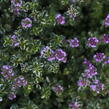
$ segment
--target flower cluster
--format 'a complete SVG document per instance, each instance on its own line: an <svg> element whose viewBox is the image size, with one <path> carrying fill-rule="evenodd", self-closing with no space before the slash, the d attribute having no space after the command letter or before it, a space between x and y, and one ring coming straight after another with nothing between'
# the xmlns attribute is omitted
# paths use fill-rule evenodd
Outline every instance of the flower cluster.
<svg viewBox="0 0 109 109"><path fill-rule="evenodd" d="M12 100L16 98L16 94L15 94L16 89L20 88L21 86L26 86L27 85L27 81L25 80L23 76L18 76L18 77L14 78L15 75L15 72L13 70L12 66L9 66L9 65L3 65L1 69L1 72L0 72L1 74L5 79L12 81L13 84L12 84L12 89L11 89L11 92L8 94L8 98L9 100ZM13 77L13 78L12 77ZM13 80L14 79L14 80Z"/></svg>
<svg viewBox="0 0 109 109"><path fill-rule="evenodd" d="M92 37L88 38L87 45L89 47L93 48L97 47L97 45L102 43L107 44L109 44L109 34L103 34L105 35L101 35L103 36L98 39L96 37Z"/></svg>
<svg viewBox="0 0 109 109"><path fill-rule="evenodd" d="M27 86L27 82L23 76L22 75L17 77L16 77L13 82L12 90L17 90L15 89L19 88L23 86Z"/></svg>
<svg viewBox="0 0 109 109"><path fill-rule="evenodd" d="M93 91L97 93L99 93L104 90L104 84L100 83L100 81L98 80L96 80L92 82L90 86L90 87L92 90Z"/></svg>
<svg viewBox="0 0 109 109"><path fill-rule="evenodd" d="M109 24L109 14L107 14L106 18L102 19L105 14L108 13L109 8L107 4L108 4L109 0L93 0L94 2L91 0L1 0L0 3L0 62L0 102L0 108L5 109L9 108L11 109L15 108L24 109L54 109L54 107L58 109L98 109L109 109L108 98L109 97L105 97L108 91L109 96L109 90L108 83L109 85L108 73L109 57L108 53L109 45L109 34L108 30ZM7 102L6 96L11 102ZM84 60L83 65L82 62L83 58ZM78 101L82 101L82 104ZM87 94L89 92L92 94ZM101 24L103 21L103 25ZM11 101L15 99L15 101Z"/></svg>
<svg viewBox="0 0 109 109"><path fill-rule="evenodd" d="M58 60L58 61L66 63L67 59L67 57L65 56L67 56L66 52L61 49L58 49L54 51L54 54L53 52L49 58L48 56L48 61Z"/></svg>
<svg viewBox="0 0 109 109"><path fill-rule="evenodd" d="M19 15L20 13L20 9L22 5L22 0L11 0L11 8L14 14Z"/></svg>
<svg viewBox="0 0 109 109"><path fill-rule="evenodd" d="M109 34L105 34L99 39L98 39L95 37L89 37L86 44L88 48L89 47L92 48L96 48L98 44L105 43L103 44L108 44L109 42ZM74 48L79 46L79 41L76 37L73 39L68 40L68 41L70 45L70 47Z"/></svg>
<svg viewBox="0 0 109 109"><path fill-rule="evenodd" d="M78 81L78 86L81 87L88 87L93 91L97 93L99 93L104 90L104 84L100 83L100 81L96 79L97 80L93 80L93 79L98 73L96 67L86 59L85 58L83 63L86 67L86 68L82 76L84 76L79 80Z"/></svg>
<svg viewBox="0 0 109 109"><path fill-rule="evenodd" d="M67 60L66 55L67 57L66 51L65 53L62 49L58 49L54 51L49 47L48 46L44 47L41 51L41 56L39 57L46 58L47 58L48 61L59 60L57 61L64 62L64 64Z"/></svg>
<svg viewBox="0 0 109 109"><path fill-rule="evenodd" d="M13 70L12 66L7 65L3 65L1 69L1 74L5 79L9 79L13 77L15 74Z"/></svg>

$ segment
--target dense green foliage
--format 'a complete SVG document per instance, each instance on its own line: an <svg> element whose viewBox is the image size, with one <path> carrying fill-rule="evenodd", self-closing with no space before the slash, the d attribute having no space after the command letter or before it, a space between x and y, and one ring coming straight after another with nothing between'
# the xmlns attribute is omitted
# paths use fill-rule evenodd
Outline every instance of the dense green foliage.
<svg viewBox="0 0 109 109"><path fill-rule="evenodd" d="M0 0L0 62L0 73L2 70L2 66L7 65L12 66L15 76L9 79L5 79L1 73L0 74L0 109L69 109L69 103L78 101L79 108L70 108L73 109L109 109L109 75L109 65L104 65L101 63L96 63L93 59L93 55L98 52L103 52L107 56L109 56L109 44L98 44L96 48L87 48L86 44L89 37L95 37L99 39L103 34L109 34L109 27L104 26L103 22L109 13L109 0L22 0L22 4L19 9L20 11L18 14L13 11L12 2L10 2L14 0ZM95 78L99 79L103 83L105 87L103 91L99 93L94 92L87 87L83 88L80 88L77 83L79 79L84 71L85 67L83 64L84 58L87 58L92 63L96 66L98 74ZM63 62L55 60L51 61L47 60L48 54L42 58L40 57L42 48L48 46L53 50L61 49L66 52L67 56L67 61ZM12 88L14 79L22 75L27 82L26 86L23 85L19 88L14 91ZM78 47L73 48L65 41L75 38L73 37L77 37L80 42ZM21 24L23 18L24 19L28 17L32 22L32 26L28 28L23 28ZM56 21L56 15L60 13L65 19L65 24L58 24ZM53 87L57 84L60 84L63 88L63 92L56 93L53 91ZM16 93L16 98L13 100L9 100L8 95L12 92ZM17 37L13 43L11 36L16 35ZM20 44L17 46L12 46L16 41ZM77 17L75 18L70 17L70 14L73 14Z"/></svg>

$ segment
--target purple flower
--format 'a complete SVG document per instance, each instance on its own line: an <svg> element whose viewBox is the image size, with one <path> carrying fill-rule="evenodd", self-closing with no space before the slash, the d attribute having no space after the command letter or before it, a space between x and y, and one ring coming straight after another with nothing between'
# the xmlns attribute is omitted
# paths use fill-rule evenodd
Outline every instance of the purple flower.
<svg viewBox="0 0 109 109"><path fill-rule="evenodd" d="M106 44L108 44L109 42L109 34L105 34L101 37L100 41Z"/></svg>
<svg viewBox="0 0 109 109"><path fill-rule="evenodd" d="M84 73L85 71L84 76L84 77L88 78L92 78L94 76L98 74L97 71L96 67L92 65L90 66L86 69L85 69Z"/></svg>
<svg viewBox="0 0 109 109"><path fill-rule="evenodd" d="M105 59L105 57L104 53L96 53L93 57L96 62L100 62L104 60L102 59Z"/></svg>
<svg viewBox="0 0 109 109"><path fill-rule="evenodd" d="M94 91L98 90L96 89L96 85L90 85L90 88Z"/></svg>
<svg viewBox="0 0 109 109"><path fill-rule="evenodd" d="M86 78L91 78L99 73L95 72L86 72L86 74L85 72L83 76Z"/></svg>
<svg viewBox="0 0 109 109"><path fill-rule="evenodd" d="M14 76L14 73L13 72L9 73L11 72L6 73L8 72L1 72L2 76L6 79L9 79Z"/></svg>
<svg viewBox="0 0 109 109"><path fill-rule="evenodd" d="M61 14L57 14L55 17L57 23L60 24L65 24L65 19Z"/></svg>
<svg viewBox="0 0 109 109"><path fill-rule="evenodd" d="M22 0L11 0L11 3L12 5L21 7L22 5Z"/></svg>
<svg viewBox="0 0 109 109"><path fill-rule="evenodd" d="M96 37L91 37L88 39L87 46L90 47L95 48L97 45L99 41Z"/></svg>
<svg viewBox="0 0 109 109"><path fill-rule="evenodd" d="M86 70L85 68L83 76L86 78L91 78L96 75L98 74L97 71L96 67L86 59L85 58L83 64L87 65L86 66Z"/></svg>
<svg viewBox="0 0 109 109"><path fill-rule="evenodd" d="M104 24L107 26L109 26L109 13L105 19Z"/></svg>
<svg viewBox="0 0 109 109"><path fill-rule="evenodd" d="M84 76L86 78L91 78L99 73L95 72L97 71L92 72L91 71L84 73L83 77Z"/></svg>
<svg viewBox="0 0 109 109"><path fill-rule="evenodd" d="M78 82L78 86L81 87L86 87L89 83L89 81L84 79L80 79Z"/></svg>
<svg viewBox="0 0 109 109"><path fill-rule="evenodd" d="M15 93L11 93L8 95L8 99L11 100L15 99L16 97Z"/></svg>
<svg viewBox="0 0 109 109"><path fill-rule="evenodd" d="M106 57L103 63L105 64L109 64L109 57Z"/></svg>
<svg viewBox="0 0 109 109"><path fill-rule="evenodd" d="M20 13L20 9L22 5L22 0L11 0L11 9L14 14L19 15Z"/></svg>
<svg viewBox="0 0 109 109"><path fill-rule="evenodd" d="M91 66L93 65L89 62L91 61L88 61L85 57L83 64L85 65L89 68Z"/></svg>
<svg viewBox="0 0 109 109"><path fill-rule="evenodd" d="M93 83L96 84L100 83L100 81L96 79L97 80L93 80Z"/></svg>
<svg viewBox="0 0 109 109"><path fill-rule="evenodd" d="M17 41L17 37L18 36L15 35L11 36L12 44L13 47L15 47L19 46L19 42Z"/></svg>
<svg viewBox="0 0 109 109"><path fill-rule="evenodd" d="M67 56L66 51L65 53L62 49L58 49L54 51L49 47L47 46L45 47L41 50L41 56L39 57L43 58L47 58L48 62L49 61L57 60L65 63L67 59L66 56Z"/></svg>
<svg viewBox="0 0 109 109"><path fill-rule="evenodd" d="M46 46L42 48L40 53L41 55L40 56L41 58L45 58L46 60L46 57L48 61L52 61L55 60L54 51L48 46Z"/></svg>
<svg viewBox="0 0 109 109"><path fill-rule="evenodd" d="M104 84L100 83L99 80L97 81L92 82L95 84L90 85L90 87L92 90L93 91L97 93L100 93L100 91L104 90Z"/></svg>
<svg viewBox="0 0 109 109"><path fill-rule="evenodd" d="M27 86L27 82L23 76L22 75L14 79L13 85L12 89L14 90L23 86Z"/></svg>
<svg viewBox="0 0 109 109"><path fill-rule="evenodd" d="M52 87L52 89L54 92L58 94L63 92L63 87L61 85L57 84L56 85Z"/></svg>
<svg viewBox="0 0 109 109"><path fill-rule="evenodd" d="M67 41L69 42L71 47L74 48L79 46L79 40L77 38L73 38L75 39L69 40Z"/></svg>
<svg viewBox="0 0 109 109"><path fill-rule="evenodd" d="M14 76L15 72L14 74L12 67L8 65L3 65L1 69L3 71L1 72L0 72L5 79L9 79Z"/></svg>
<svg viewBox="0 0 109 109"><path fill-rule="evenodd" d="M3 70L1 71L8 72L12 72L12 67L8 65L3 65L1 69Z"/></svg>
<svg viewBox="0 0 109 109"><path fill-rule="evenodd" d="M79 106L78 102L72 102L69 104L69 108L72 109L79 109L80 104Z"/></svg>
<svg viewBox="0 0 109 109"><path fill-rule="evenodd" d="M25 28L31 28L32 26L32 20L31 19L27 17L28 18L23 19L21 22L22 27Z"/></svg>
<svg viewBox="0 0 109 109"><path fill-rule="evenodd" d="M66 56L66 51L65 53L62 49L58 49L54 51L49 47L48 46L44 47L41 51L41 56L39 57L43 58L47 58L48 62L49 61L57 60L65 63L67 59Z"/></svg>
<svg viewBox="0 0 109 109"><path fill-rule="evenodd" d="M11 5L11 9L12 11L15 15L19 15L20 13L20 8L22 7Z"/></svg>
<svg viewBox="0 0 109 109"><path fill-rule="evenodd" d="M66 52L65 52L61 49L57 49L55 52L55 57L57 60L65 63L67 59L66 56L67 56Z"/></svg>
<svg viewBox="0 0 109 109"><path fill-rule="evenodd" d="M48 58L48 61L52 61L56 59L54 51Z"/></svg>

